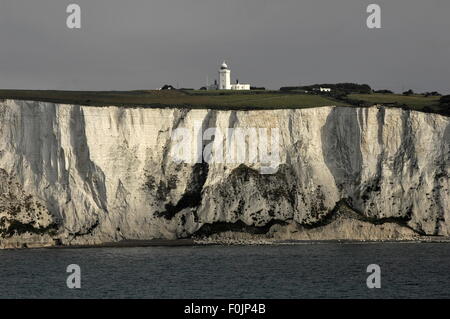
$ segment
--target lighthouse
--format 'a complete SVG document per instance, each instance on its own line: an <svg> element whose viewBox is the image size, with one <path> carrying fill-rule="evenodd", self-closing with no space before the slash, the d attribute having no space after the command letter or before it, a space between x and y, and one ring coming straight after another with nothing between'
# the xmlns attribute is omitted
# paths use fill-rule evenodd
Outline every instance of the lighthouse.
<svg viewBox="0 0 450 319"><path fill-rule="evenodd" d="M219 79L217 84L217 79L213 85L208 85L207 83L206 89L209 90L250 90L251 88L250 84L241 84L237 79L235 84L231 84L231 72L226 62L224 61L220 67L219 74Z"/></svg>
<svg viewBox="0 0 450 319"><path fill-rule="evenodd" d="M224 61L221 66L219 72L219 89L222 90L230 90L231 88L231 72L228 67L225 61Z"/></svg>

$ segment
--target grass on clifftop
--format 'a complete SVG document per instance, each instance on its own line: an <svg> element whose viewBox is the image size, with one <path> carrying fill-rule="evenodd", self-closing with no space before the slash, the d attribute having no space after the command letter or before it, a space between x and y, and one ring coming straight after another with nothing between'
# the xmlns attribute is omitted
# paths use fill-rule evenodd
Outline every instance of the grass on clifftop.
<svg viewBox="0 0 450 319"><path fill-rule="evenodd" d="M439 102L440 96L432 96L426 97L423 95L419 95L417 94L408 96L399 94L383 94L375 93L373 94L351 94L346 97L350 100L359 101L368 103L372 105L375 104L393 105L400 106L406 106L415 110L423 111L427 111L425 108L433 109L439 106Z"/></svg>
<svg viewBox="0 0 450 319"><path fill-rule="evenodd" d="M334 97L325 95L305 94L299 92L271 91L232 91L166 90L162 91L156 90L122 91L62 91L28 90L0 90L0 99L10 99L40 101L67 104L100 106L153 107L206 108L228 110L282 109L283 108L302 108L328 106L353 106L364 107L376 104L381 104L392 107L399 107L419 111L437 113L449 115L448 107L439 104L439 96L412 95L408 96L396 94L352 94Z"/></svg>
<svg viewBox="0 0 450 319"><path fill-rule="evenodd" d="M293 93L285 93L277 91L245 91L240 92L220 91L162 91L152 90L130 91L50 91L28 90L0 90L0 99L10 99L27 100L71 104L89 105L98 106L110 106L110 105L121 106L167 107L213 108L220 109L269 109L315 107L337 105L347 105L347 103L338 101L324 96Z"/></svg>

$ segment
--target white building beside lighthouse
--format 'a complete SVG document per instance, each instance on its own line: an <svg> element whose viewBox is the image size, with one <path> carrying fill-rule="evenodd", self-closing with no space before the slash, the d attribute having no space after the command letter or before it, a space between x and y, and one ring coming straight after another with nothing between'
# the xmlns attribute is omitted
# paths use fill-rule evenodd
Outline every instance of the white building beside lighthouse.
<svg viewBox="0 0 450 319"><path fill-rule="evenodd" d="M250 90L250 84L241 84L237 79L235 84L231 84L231 72L227 65L225 61L224 61L221 66L219 72L219 81L212 85L208 87L208 89L217 90Z"/></svg>

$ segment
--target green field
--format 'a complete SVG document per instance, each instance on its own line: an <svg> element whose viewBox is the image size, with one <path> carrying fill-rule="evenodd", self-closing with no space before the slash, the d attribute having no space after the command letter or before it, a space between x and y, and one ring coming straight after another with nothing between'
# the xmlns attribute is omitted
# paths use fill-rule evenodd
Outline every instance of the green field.
<svg viewBox="0 0 450 319"><path fill-rule="evenodd" d="M317 107L321 106L340 105L348 105L344 102L340 102L323 96L315 95L282 93L277 91L257 91L235 92L213 91L160 91L152 90L130 91L56 91L0 90L0 99L13 99L41 101L70 104L105 106L111 105L120 106L170 107L206 108L229 109L263 109Z"/></svg>
<svg viewBox="0 0 450 319"><path fill-rule="evenodd" d="M412 95L408 96L397 94L381 94L376 93L372 94L352 94L348 95L349 100L363 101L372 104L396 104L400 106L403 105L409 107L413 109L420 110L426 107L431 108L438 106L439 102L440 96L432 96L426 97L423 95Z"/></svg>
<svg viewBox="0 0 450 319"><path fill-rule="evenodd" d="M400 107L420 111L438 113L448 115L449 109L439 104L439 97L418 95L407 96L395 94L350 94L340 99L325 95L305 94L297 92L269 91L210 91L188 90L182 91L176 90L172 91L168 90L161 91L155 90L123 91L63 91L17 90L0 90L0 99L13 99L39 101L69 104L100 106L109 106L146 107L163 108L168 107L226 109L232 110L299 108L327 106L358 106L362 107L381 104L391 107Z"/></svg>

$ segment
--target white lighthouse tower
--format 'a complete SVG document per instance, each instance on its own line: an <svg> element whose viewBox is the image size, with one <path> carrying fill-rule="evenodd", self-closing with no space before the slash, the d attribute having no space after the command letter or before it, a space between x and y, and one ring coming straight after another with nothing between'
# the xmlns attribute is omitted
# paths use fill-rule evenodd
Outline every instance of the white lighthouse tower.
<svg viewBox="0 0 450 319"><path fill-rule="evenodd" d="M224 60L221 66L221 67L219 71L219 89L222 90L230 90L231 88L231 74L230 76L231 71L229 70L227 65Z"/></svg>
<svg viewBox="0 0 450 319"><path fill-rule="evenodd" d="M237 79L235 84L231 84L231 72L227 65L225 61L224 61L221 66L219 72L219 81L215 80L215 83L212 85L208 85L208 82L206 88L208 90L251 90L251 88L250 84L244 84L240 83Z"/></svg>

